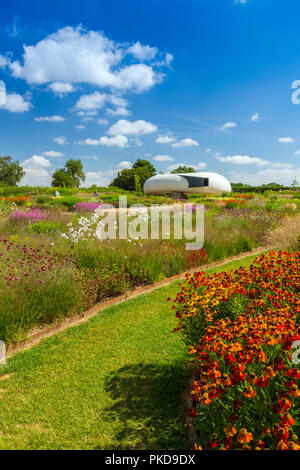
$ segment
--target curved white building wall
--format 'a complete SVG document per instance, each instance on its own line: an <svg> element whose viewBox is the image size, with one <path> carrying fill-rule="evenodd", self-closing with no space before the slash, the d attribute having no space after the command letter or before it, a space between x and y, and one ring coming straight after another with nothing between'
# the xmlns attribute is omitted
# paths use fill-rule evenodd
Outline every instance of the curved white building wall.
<svg viewBox="0 0 300 470"><path fill-rule="evenodd" d="M147 180L144 185L144 192L147 194L161 194L177 192L178 193L203 193L220 194L224 192L231 192L231 186L228 180L220 174L209 172L199 172L195 173L169 174L156 175ZM198 178L203 179L206 185L196 185L200 181Z"/></svg>

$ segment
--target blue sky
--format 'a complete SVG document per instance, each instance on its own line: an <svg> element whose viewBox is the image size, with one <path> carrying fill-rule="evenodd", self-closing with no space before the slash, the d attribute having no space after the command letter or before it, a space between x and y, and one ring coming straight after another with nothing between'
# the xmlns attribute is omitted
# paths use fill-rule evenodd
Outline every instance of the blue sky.
<svg viewBox="0 0 300 470"><path fill-rule="evenodd" d="M46 185L50 183L52 171L63 166L67 158L82 158L87 177L86 184L108 185L119 169L129 167L138 158L148 158L159 171L168 172L179 164L193 165L197 170L219 172L231 181L257 184L275 181L289 185L295 177L300 181L300 105L295 104L300 96L300 81L293 90L291 85L300 78L299 19L300 5L298 0L173 0L143 2L136 0L44 1L16 0L1 6L0 27L0 79L6 84L6 103L0 104L1 155L9 155L20 160L26 171L23 184Z"/></svg>

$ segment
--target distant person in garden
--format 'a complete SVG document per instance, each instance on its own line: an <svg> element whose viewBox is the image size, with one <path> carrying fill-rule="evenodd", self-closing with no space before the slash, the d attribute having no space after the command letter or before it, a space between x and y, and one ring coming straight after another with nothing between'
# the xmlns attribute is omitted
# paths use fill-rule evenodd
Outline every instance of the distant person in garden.
<svg viewBox="0 0 300 470"><path fill-rule="evenodd" d="M98 190L95 190L93 195L94 197L98 197L99 195L97 191Z"/></svg>
<svg viewBox="0 0 300 470"><path fill-rule="evenodd" d="M55 197L59 197L60 194L59 193L57 189L55 192Z"/></svg>

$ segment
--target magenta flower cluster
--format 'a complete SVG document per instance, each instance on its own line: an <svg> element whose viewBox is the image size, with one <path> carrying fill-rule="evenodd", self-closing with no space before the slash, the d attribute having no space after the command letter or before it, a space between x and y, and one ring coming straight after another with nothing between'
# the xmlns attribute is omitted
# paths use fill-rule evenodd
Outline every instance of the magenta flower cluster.
<svg viewBox="0 0 300 470"><path fill-rule="evenodd" d="M14 220L27 220L30 222L36 222L42 220L46 218L46 213L42 211L38 208L34 209L32 209L26 212L21 210L15 209L14 213L12 214L11 214L10 218Z"/></svg>
<svg viewBox="0 0 300 470"><path fill-rule="evenodd" d="M41 284L44 282L43 276L51 271L53 280L59 275L59 271L65 268L66 266L76 264L76 259L72 253L68 256L51 251L46 247L42 245L37 250L26 245L15 244L5 239L0 241L0 264L1 280L4 280L8 286L15 282L25 278L31 283L35 281ZM31 286L27 291L27 292L31 291Z"/></svg>
<svg viewBox="0 0 300 470"><path fill-rule="evenodd" d="M76 204L75 209L78 212L92 212L96 210L100 205L100 203L98 202L93 202L95 203L89 202L80 202Z"/></svg>

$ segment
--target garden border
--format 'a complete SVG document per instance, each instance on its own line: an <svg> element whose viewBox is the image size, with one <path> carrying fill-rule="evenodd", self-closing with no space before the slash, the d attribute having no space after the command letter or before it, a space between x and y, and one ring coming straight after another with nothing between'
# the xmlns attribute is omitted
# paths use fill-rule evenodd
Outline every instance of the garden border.
<svg viewBox="0 0 300 470"><path fill-rule="evenodd" d="M39 329L35 328L24 341L12 344L7 347L6 357L9 358L40 343L44 339L52 336L71 327L79 325L87 321L91 318L95 316L100 312L109 307L119 304L143 294L147 294L159 288L164 287L177 280L185 279L186 274L194 274L195 272L204 271L210 268L222 266L232 261L244 258L277 248L273 246L262 246L254 249L210 264L202 265L199 267L191 269L148 285L136 288L116 297L111 297L95 305L91 308L81 314L77 314L55 323L50 326L48 325Z"/></svg>

